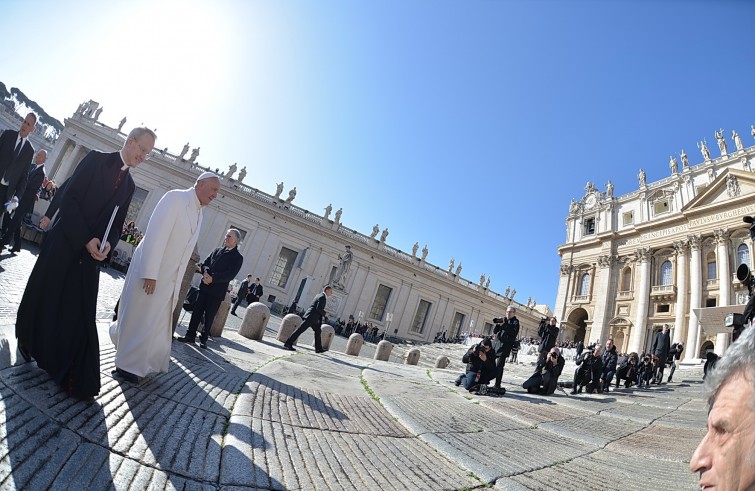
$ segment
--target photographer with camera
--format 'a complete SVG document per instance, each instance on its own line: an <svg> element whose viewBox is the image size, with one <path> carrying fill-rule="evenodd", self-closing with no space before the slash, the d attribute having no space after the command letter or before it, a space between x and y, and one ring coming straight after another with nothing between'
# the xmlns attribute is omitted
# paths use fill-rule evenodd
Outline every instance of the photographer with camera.
<svg viewBox="0 0 755 491"><path fill-rule="evenodd" d="M598 344L592 351L586 351L576 359L577 370L575 371L573 388L571 394L581 393L586 386L586 393L602 392L602 386L600 381L602 372L601 348Z"/></svg>
<svg viewBox="0 0 755 491"><path fill-rule="evenodd" d="M609 392L609 388L616 370L618 359L617 351L612 338L609 338L606 342L602 357L602 365L601 384L603 392Z"/></svg>
<svg viewBox="0 0 755 491"><path fill-rule="evenodd" d="M493 346L496 358L496 365L495 388L500 390L503 371L506 361L509 356L514 343L517 340L519 331L519 322L515 315L515 308L509 304L506 311L506 317L502 318L494 318L493 321L495 325L494 329Z"/></svg>
<svg viewBox="0 0 755 491"><path fill-rule="evenodd" d="M647 354L643 356L643 357L637 368L637 384L638 388L642 388L643 382L648 388L650 385L650 381L653 375L654 371L652 356Z"/></svg>
<svg viewBox="0 0 755 491"><path fill-rule="evenodd" d="M539 325L538 334L541 339L539 350L538 364L545 361L548 355L548 354L555 345L558 337L559 331L558 327L556 327L556 318L552 317L549 321L547 318L542 318Z"/></svg>
<svg viewBox="0 0 755 491"><path fill-rule="evenodd" d="M467 364L465 374L459 376L456 381L456 385L458 386L463 384L465 389L472 392L487 384L496 375L495 355L492 348L493 343L490 338L486 338L481 342L471 347L462 357L462 361Z"/></svg>
<svg viewBox="0 0 755 491"><path fill-rule="evenodd" d="M522 387L531 394L552 395L555 391L557 387L559 377L562 372L565 362L564 358L561 356L558 348L553 347L546 355L544 360L538 362L535 372L530 378L523 383Z"/></svg>
<svg viewBox="0 0 755 491"><path fill-rule="evenodd" d="M680 359L681 359L681 355L684 349L684 346L682 342L672 344L670 353L669 353L667 361L670 365L670 372L669 376L667 380L668 383L672 382L672 378Z"/></svg>
<svg viewBox="0 0 755 491"><path fill-rule="evenodd" d="M621 380L625 380L624 387L627 388L631 387L637 380L637 366L639 358L638 354L635 352L631 352L624 362L620 364L620 365L616 372L616 386L617 390L620 386Z"/></svg>

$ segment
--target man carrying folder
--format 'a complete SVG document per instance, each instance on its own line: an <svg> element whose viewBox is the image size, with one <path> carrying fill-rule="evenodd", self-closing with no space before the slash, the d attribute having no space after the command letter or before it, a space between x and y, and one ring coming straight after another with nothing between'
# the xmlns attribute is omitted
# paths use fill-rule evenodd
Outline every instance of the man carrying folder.
<svg viewBox="0 0 755 491"><path fill-rule="evenodd" d="M68 395L89 401L100 391L99 344L95 320L100 263L108 257L117 242L136 186L128 171L146 160L155 145L156 135L148 128L134 128L128 136L121 150L113 153L89 152L73 172L60 205L58 222L49 232L27 283L17 316L16 331L19 351L26 361L36 360L38 366L47 371Z"/></svg>

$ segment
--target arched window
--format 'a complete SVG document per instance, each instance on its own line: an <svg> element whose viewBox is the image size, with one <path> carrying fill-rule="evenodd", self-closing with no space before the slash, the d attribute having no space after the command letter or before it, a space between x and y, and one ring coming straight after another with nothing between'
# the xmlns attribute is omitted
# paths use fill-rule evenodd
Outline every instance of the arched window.
<svg viewBox="0 0 755 491"><path fill-rule="evenodd" d="M749 247L745 244L741 244L737 250L737 265L746 264L749 268L750 264L750 254Z"/></svg>
<svg viewBox="0 0 755 491"><path fill-rule="evenodd" d="M579 294L581 296L585 296L589 295L590 285L590 273L586 273L582 276L581 280Z"/></svg>
<svg viewBox="0 0 755 491"><path fill-rule="evenodd" d="M660 285L673 285L673 280L672 276L673 270L671 262L668 260L662 263L660 270Z"/></svg>
<svg viewBox="0 0 755 491"><path fill-rule="evenodd" d="M710 252L707 256L707 279L712 280L717 278L716 263L716 258L714 253Z"/></svg>
<svg viewBox="0 0 755 491"><path fill-rule="evenodd" d="M632 271L630 267L626 267L623 271L622 276L621 291L626 292L631 291L631 275Z"/></svg>

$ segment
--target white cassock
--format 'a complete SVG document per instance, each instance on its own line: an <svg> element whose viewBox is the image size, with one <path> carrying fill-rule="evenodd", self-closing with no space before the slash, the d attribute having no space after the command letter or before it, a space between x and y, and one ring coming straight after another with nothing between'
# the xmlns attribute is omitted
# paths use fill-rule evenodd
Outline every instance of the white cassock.
<svg viewBox="0 0 755 491"><path fill-rule="evenodd" d="M172 314L179 297L182 277L198 239L202 216L202 209L193 187L186 190L172 190L165 194L158 203L151 217L144 236L134 253L128 271L120 300L117 319L110 327L110 337L116 347L115 366L140 377L155 372L167 372L169 365L172 337ZM156 279L156 287L153 295L147 295L143 288L145 279Z"/></svg>

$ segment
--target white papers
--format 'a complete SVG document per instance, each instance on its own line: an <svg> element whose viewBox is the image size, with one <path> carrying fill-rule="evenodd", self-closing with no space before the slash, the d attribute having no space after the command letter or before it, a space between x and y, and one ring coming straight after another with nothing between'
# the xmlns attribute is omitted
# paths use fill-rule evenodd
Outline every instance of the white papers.
<svg viewBox="0 0 755 491"><path fill-rule="evenodd" d="M106 241L111 229L114 220L118 211L119 207L117 204L114 209L101 242L99 249L100 254L104 251Z"/></svg>

